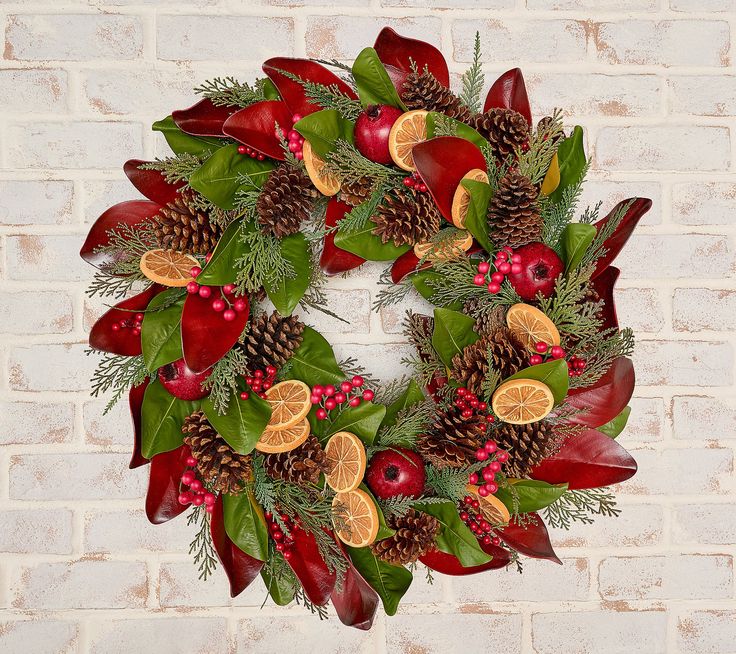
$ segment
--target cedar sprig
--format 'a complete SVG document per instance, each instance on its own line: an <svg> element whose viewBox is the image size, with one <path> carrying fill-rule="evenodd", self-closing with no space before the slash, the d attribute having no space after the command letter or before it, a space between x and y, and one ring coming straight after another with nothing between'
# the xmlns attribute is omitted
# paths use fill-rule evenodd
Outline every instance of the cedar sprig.
<svg viewBox="0 0 736 654"><path fill-rule="evenodd" d="M589 386L599 380L610 367L614 360L619 357L632 355L634 347L634 337L633 332L629 327L619 331L612 329L601 332L587 339L578 347L571 349L571 354L576 352L587 360L586 367L580 376L570 378L570 388L579 388Z"/></svg>
<svg viewBox="0 0 736 654"><path fill-rule="evenodd" d="M444 307L459 302L463 303L474 298L482 298L489 295L487 288L478 286L473 283L474 274L478 273L470 258L464 257L447 261L441 260L434 262L433 268L438 274L427 279L427 285L434 291L428 301L437 306Z"/></svg>
<svg viewBox="0 0 736 654"><path fill-rule="evenodd" d="M479 32L476 31L474 47L473 62L469 68L461 77L462 85L462 91L459 97L462 103L472 112L477 113L481 111L481 95L485 81L482 69L481 56L481 42Z"/></svg>
<svg viewBox="0 0 736 654"><path fill-rule="evenodd" d="M107 404L103 414L107 414L129 389L142 383L151 374L146 368L142 355L134 356L123 356L110 353L103 353L91 380L91 396L95 397L112 390L112 396ZM85 351L88 356L93 353L98 353L98 351L90 348Z"/></svg>
<svg viewBox="0 0 736 654"><path fill-rule="evenodd" d="M386 517L398 518L403 516L417 504L438 504L446 502L447 498L441 497L421 496L418 498L409 497L402 495L398 495L384 500L378 500L379 506Z"/></svg>
<svg viewBox="0 0 736 654"><path fill-rule="evenodd" d="M161 159L157 158L152 162L146 162L140 165L138 169L145 170L151 170L161 172L167 182L171 184L175 184L182 181L188 181L192 174L202 165L204 158L198 155L187 153L179 153L179 154Z"/></svg>
<svg viewBox="0 0 736 654"><path fill-rule="evenodd" d="M592 516L599 516L618 517L622 511L616 507L614 495L606 488L594 488L596 489L572 490L566 492L556 501L544 509L543 517L548 526L569 530L573 522L580 522L584 524L591 524L595 521Z"/></svg>
<svg viewBox="0 0 736 654"><path fill-rule="evenodd" d="M416 379L420 386L428 386L436 376L445 374L445 366L439 358L432 344L432 337L434 322L431 318L426 325L422 317L407 311L404 323L404 334L412 345L416 348L417 356L408 358L402 358L401 363L414 369Z"/></svg>
<svg viewBox="0 0 736 654"><path fill-rule="evenodd" d="M269 578L269 583L266 587L267 592L261 607L262 609L266 604L270 595L272 584L286 586L292 597L295 596L297 591L300 587L300 583L297 578L292 569L284 557L277 555L273 541L269 541L269 554L262 571L262 579Z"/></svg>
<svg viewBox="0 0 736 654"><path fill-rule="evenodd" d="M375 394L374 401L388 406L399 399L406 389L407 385L412 378L404 374L400 377L392 380L383 385L375 384Z"/></svg>
<svg viewBox="0 0 736 654"><path fill-rule="evenodd" d="M265 88L268 80L265 78L257 79L252 86L247 83L240 82L231 76L223 78L218 77L207 81L193 90L198 94L208 99L216 106L231 106L246 107L266 99Z"/></svg>
<svg viewBox="0 0 736 654"><path fill-rule="evenodd" d="M311 60L328 67L333 67L343 71L351 80L352 78L352 68L348 65L334 58L328 60L324 59L315 58Z"/></svg>
<svg viewBox="0 0 736 654"><path fill-rule="evenodd" d="M455 502L460 502L467 494L466 486L467 487L469 475L482 469L488 464L484 462L477 461L469 465L459 468L446 467L440 468L430 465L426 466L426 484L436 496Z"/></svg>
<svg viewBox="0 0 736 654"><path fill-rule="evenodd" d="M576 183L564 189L560 200L555 203L546 198L541 198L540 205L540 210L543 222L542 241L561 255L562 249L560 239L564 230L572 220L583 189L583 183L590 161L587 161L580 180ZM596 219L599 203L593 211L588 208L579 222L591 222Z"/></svg>
<svg viewBox="0 0 736 654"><path fill-rule="evenodd" d="M372 161L363 156L354 145L341 138L335 141L335 147L327 156L327 171L335 175L344 183L353 183L364 178L372 179L377 183L388 183L393 187L398 187L406 175L405 171L389 167Z"/></svg>
<svg viewBox="0 0 736 654"><path fill-rule="evenodd" d="M248 359L244 352L236 346L230 350L213 366L211 374L202 383L203 387L210 391L209 397L216 412L220 414L225 414L234 393L239 391L238 381L248 372Z"/></svg>
<svg viewBox="0 0 736 654"><path fill-rule="evenodd" d="M97 295L101 297L107 297L122 298L129 294L139 282L143 281L144 277L141 273L124 276L120 276L109 273L101 269L94 273L92 281L86 290L86 294L90 297Z"/></svg>
<svg viewBox="0 0 736 654"><path fill-rule="evenodd" d="M528 142L528 149L517 151L518 165L518 172L530 179L533 184L541 183L557 150L559 137L563 134L563 128L560 109L555 109L551 118L542 128L535 131Z"/></svg>
<svg viewBox="0 0 736 654"><path fill-rule="evenodd" d="M337 229L344 233L354 232L363 229L371 218L375 213L377 208L392 185L381 183L374 187L368 199L360 204L354 207L341 219L337 223L331 231L337 231Z"/></svg>
<svg viewBox="0 0 736 654"><path fill-rule="evenodd" d="M238 290L238 294L253 293L259 290L265 283L278 284L281 280L293 278L296 273L293 266L283 255L279 239L270 234L264 234L257 228L253 230L247 228L244 221L240 236L245 246L244 250L240 257L235 260L235 267L237 271L235 283Z"/></svg>
<svg viewBox="0 0 736 654"><path fill-rule="evenodd" d="M616 211L602 226L597 232L596 235L584 254L579 265L581 267L594 264L596 261L607 253L606 242L613 234L619 226L632 205L634 201L633 199L620 206Z"/></svg>
<svg viewBox="0 0 736 654"><path fill-rule="evenodd" d="M326 620L330 618L326 606L314 604L305 594L303 587L299 586L295 589L294 600L297 605L302 605L314 615L318 615L320 620Z"/></svg>
<svg viewBox="0 0 736 654"><path fill-rule="evenodd" d="M386 449L394 447L412 448L416 443L417 437L429 427L436 413L436 405L431 399L427 399L422 402L415 403L399 412L393 425L384 426L379 431L376 438L376 449Z"/></svg>
<svg viewBox="0 0 736 654"><path fill-rule="evenodd" d="M410 276L406 276L396 285L391 278L391 268L389 267L382 271L377 282L379 289L371 309L376 312L384 308L398 304L405 300L413 287Z"/></svg>
<svg viewBox="0 0 736 654"><path fill-rule="evenodd" d="M193 508L187 519L187 525L198 525L199 529L189 547L189 554L194 556L194 563L198 566L199 578L206 581L208 577L212 574L217 567L217 558L212 541L210 527L210 520L203 504Z"/></svg>
<svg viewBox="0 0 736 654"><path fill-rule="evenodd" d="M338 367L342 370L347 380L352 377L358 375L362 377L366 385L374 388L379 386L379 381L372 373L368 372L363 365L359 364L356 358L351 356L341 360L338 363Z"/></svg>
<svg viewBox="0 0 736 654"><path fill-rule="evenodd" d="M363 108L360 101L352 98L347 94L341 90L337 84L326 85L303 79L297 75L285 70L278 71L288 78L300 84L304 90L305 95L308 100L314 104L318 105L324 109L334 110L341 114L347 120L354 122L362 112Z"/></svg>
<svg viewBox="0 0 736 654"><path fill-rule="evenodd" d="M434 121L434 137L447 136L457 136L457 124L453 118L441 113L436 113L433 115Z"/></svg>

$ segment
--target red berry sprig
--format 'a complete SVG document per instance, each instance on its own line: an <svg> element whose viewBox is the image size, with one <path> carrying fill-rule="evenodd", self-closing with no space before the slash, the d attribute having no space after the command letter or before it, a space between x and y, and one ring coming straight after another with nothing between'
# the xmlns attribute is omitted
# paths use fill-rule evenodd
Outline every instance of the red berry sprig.
<svg viewBox="0 0 736 654"><path fill-rule="evenodd" d="M361 390L365 382L361 376L357 375L350 380L343 381L338 388L331 384L325 385L315 385L311 391L311 404L319 407L316 411L317 420L326 420L329 412L347 404L351 407L358 407L362 401L373 401L375 393L370 389Z"/></svg>
<svg viewBox="0 0 736 654"><path fill-rule="evenodd" d="M214 292L215 294L210 305L212 310L217 313L221 312L224 320L229 322L236 319L237 314L245 310L248 306L245 296L235 296L236 288L234 284L227 284L221 287L212 287L205 285L201 285L194 279L187 283L186 289L189 294L196 294L205 299L212 297ZM195 278L202 272L200 266L193 266L190 272L193 278Z"/></svg>
<svg viewBox="0 0 736 654"><path fill-rule="evenodd" d="M529 364L532 366L540 364L551 359L554 360L563 359L566 355L565 349L558 345L550 346L546 342L540 341L535 344L535 350L537 354L532 355L529 360Z"/></svg>
<svg viewBox="0 0 736 654"><path fill-rule="evenodd" d="M454 404L461 411L462 418L470 418L475 414L484 414L487 422L494 422L495 418L492 414L488 413L488 404L480 400L476 395L466 388L463 387L456 389Z"/></svg>
<svg viewBox="0 0 736 654"><path fill-rule="evenodd" d="M480 473L472 473L469 477L469 483L474 485L479 484L478 493L483 497L497 493L498 487L496 480L496 476L501 470L502 464L509 460L509 453L503 450L499 450L496 442L490 439L484 443L483 447L476 450L475 455L476 460L481 461L488 461L486 467L482 469Z"/></svg>
<svg viewBox="0 0 736 654"><path fill-rule="evenodd" d="M206 489L203 483L197 476L195 467L197 463L197 459L190 455L185 462L188 467L181 476L180 481L180 492L178 496L178 503L184 506L191 505L197 507L204 504L207 513L212 513L216 499L216 495ZM189 490L182 490L186 486Z"/></svg>
<svg viewBox="0 0 736 654"><path fill-rule="evenodd" d="M245 376L245 382L250 388L252 392L254 392L262 398L266 399L266 391L272 387L278 370L274 366L270 365L264 370L258 369L254 371L252 376ZM239 396L241 400L248 400L250 396L249 391L242 391Z"/></svg>
<svg viewBox="0 0 736 654"><path fill-rule="evenodd" d="M481 543L488 545L500 545L500 539L491 535L493 531L493 527L479 511L481 503L470 495L466 495L461 503L459 516Z"/></svg>
<svg viewBox="0 0 736 654"><path fill-rule="evenodd" d="M508 246L497 252L492 265L490 261L481 261L477 266L478 273L474 276L473 283L478 286L486 286L489 293L496 294L501 290L501 286L508 274L517 274L522 271L521 260L521 256L513 253L513 250Z"/></svg>
<svg viewBox="0 0 736 654"><path fill-rule="evenodd" d="M428 192L428 188L415 170L412 174L404 178L403 181L403 185L414 190L421 193L425 193Z"/></svg>
<svg viewBox="0 0 736 654"><path fill-rule="evenodd" d="M292 129L289 130L288 135L288 144L287 146L290 152L294 154L295 158L298 160L303 160L303 149L304 139L299 132L293 129L293 125L303 117L299 114L294 114L292 117Z"/></svg>
<svg viewBox="0 0 736 654"><path fill-rule="evenodd" d="M574 377L581 376L587 365L587 360L582 358L575 355L572 355L568 361L567 361L569 376Z"/></svg>
<svg viewBox="0 0 736 654"><path fill-rule="evenodd" d="M138 337L141 333L142 322L144 318L144 313L136 313L132 319L126 318L112 324L110 329L114 332L127 329L132 329L132 334Z"/></svg>
<svg viewBox="0 0 736 654"><path fill-rule="evenodd" d="M238 153L242 155L246 155L254 159L261 161L265 160L265 157L266 156L254 149L244 145L240 145L238 148Z"/></svg>
<svg viewBox="0 0 736 654"><path fill-rule="evenodd" d="M294 523L287 514L281 513L279 515L281 522L286 528L288 533L284 533L281 526L277 520L275 520L272 512L265 512L265 516L267 523L269 534L274 541L276 551L281 552L284 557L287 561L293 556L292 550L294 542L290 535L295 527Z"/></svg>

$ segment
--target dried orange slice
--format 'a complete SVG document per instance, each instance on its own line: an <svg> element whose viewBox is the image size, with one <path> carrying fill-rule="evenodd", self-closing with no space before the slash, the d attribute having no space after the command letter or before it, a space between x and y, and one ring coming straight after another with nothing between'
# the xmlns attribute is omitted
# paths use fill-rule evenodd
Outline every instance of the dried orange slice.
<svg viewBox="0 0 736 654"><path fill-rule="evenodd" d="M361 440L353 433L342 431L333 435L326 445L325 450L329 471L325 476L327 483L334 491L341 493L355 490L361 483L365 472L367 459L365 448Z"/></svg>
<svg viewBox="0 0 736 654"><path fill-rule="evenodd" d="M471 197L469 191L460 183L454 193L451 209L451 215L453 224L459 228L464 228ZM476 168L471 170L463 176L462 180L470 180L488 183L489 179L485 171Z"/></svg>
<svg viewBox="0 0 736 654"><path fill-rule="evenodd" d="M493 526L504 525L508 524L510 517L510 513L507 507L497 497L490 495L483 497L478 492L478 486L469 484L465 487L467 492L480 502L480 511L484 518Z"/></svg>
<svg viewBox="0 0 736 654"><path fill-rule="evenodd" d="M272 409L272 414L269 422L265 429L267 432L283 430L296 426L308 413L311 407L310 394L310 389L304 382L297 380L289 380L278 383L266 391L266 398Z"/></svg>
<svg viewBox="0 0 736 654"><path fill-rule="evenodd" d="M414 254L420 259L425 258L431 261L446 260L452 259L465 252L472 246L473 238L471 234L465 230L461 230L455 235L450 238L445 238L435 242L418 243L414 247Z"/></svg>
<svg viewBox="0 0 736 654"><path fill-rule="evenodd" d="M268 453L279 453L289 451L294 449L305 442L309 435L311 430L310 423L306 417L293 426L284 429L264 431L259 440L255 445L255 449L261 452Z"/></svg>
<svg viewBox="0 0 736 654"><path fill-rule="evenodd" d="M427 140L427 132L426 117L428 112L424 110L414 110L402 114L394 123L390 131L388 143L390 155L394 162L401 168L408 171L416 170L412 154L412 149L416 144Z"/></svg>
<svg viewBox="0 0 736 654"><path fill-rule="evenodd" d="M200 264L194 257L175 251L159 249L147 251L142 257L140 263L140 269L145 276L152 281L170 287L184 287L192 280L191 269Z"/></svg>
<svg viewBox="0 0 736 654"><path fill-rule="evenodd" d="M541 381L530 379L512 379L501 384L495 391L492 397L492 408L497 417L504 422L519 425L527 424L541 420L550 413L554 405L554 397L548 386Z"/></svg>
<svg viewBox="0 0 736 654"><path fill-rule="evenodd" d="M315 153L309 141L305 140L302 148L303 159L308 176L316 188L325 196L333 196L337 194L340 189L340 180L326 169L326 162L319 155Z"/></svg>
<svg viewBox="0 0 736 654"><path fill-rule="evenodd" d="M544 342L549 346L560 345L560 334L553 322L540 310L530 305L523 303L517 303L508 310L506 318L507 326L523 343L531 351L536 353L535 346L537 342Z"/></svg>
<svg viewBox="0 0 736 654"><path fill-rule="evenodd" d="M332 504L333 515L332 519L336 534L342 542L352 547L366 547L375 541L379 527L379 518L377 508L372 499L366 492L360 489L335 494Z"/></svg>

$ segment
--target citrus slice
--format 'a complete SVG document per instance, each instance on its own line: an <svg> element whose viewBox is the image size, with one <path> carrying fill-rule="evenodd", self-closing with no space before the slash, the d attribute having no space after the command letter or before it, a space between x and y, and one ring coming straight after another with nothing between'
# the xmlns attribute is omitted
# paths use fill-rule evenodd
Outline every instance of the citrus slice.
<svg viewBox="0 0 736 654"><path fill-rule="evenodd" d="M293 426L284 429L264 431L259 440L255 445L255 449L261 452L268 453L280 453L292 450L305 442L309 435L311 430L310 423L306 417Z"/></svg>
<svg viewBox="0 0 736 654"><path fill-rule="evenodd" d="M191 269L200 263L194 257L175 251L159 249L147 251L142 257L140 263L141 272L152 281L170 287L185 287L192 279Z"/></svg>
<svg viewBox="0 0 736 654"><path fill-rule="evenodd" d="M424 110L414 110L402 114L394 123L390 131L388 143L390 155L394 162L401 168L408 171L416 170L412 154L412 149L416 144L427 140L427 132L426 117L428 112Z"/></svg>
<svg viewBox="0 0 736 654"><path fill-rule="evenodd" d="M419 259L426 258L431 261L446 260L452 259L465 252L472 246L473 238L471 234L465 230L461 230L450 238L444 238L436 242L428 242L415 244L414 249L414 253Z"/></svg>
<svg viewBox="0 0 736 654"><path fill-rule="evenodd" d="M479 501L480 506L479 510L485 519L493 526L506 525L510 519L510 513L507 507L496 497L492 495L482 496L478 493L479 486L469 484L465 487L467 492Z"/></svg>
<svg viewBox="0 0 736 654"><path fill-rule="evenodd" d="M554 397L548 386L541 381L530 379L513 379L503 383L497 388L492 397L492 408L497 417L504 422L519 425L527 424L541 420L550 413L554 405Z"/></svg>
<svg viewBox="0 0 736 654"><path fill-rule="evenodd" d="M355 490L361 483L365 472L367 459L365 448L361 440L353 433L342 431L333 435L326 445L325 450L329 471L325 476L327 483L334 491L341 493Z"/></svg>
<svg viewBox="0 0 736 654"><path fill-rule="evenodd" d="M459 228L464 228L471 197L469 191L460 183L454 193L451 209L451 215L453 224ZM476 168L471 170L463 176L462 180L470 180L488 183L489 179L485 171Z"/></svg>
<svg viewBox="0 0 736 654"><path fill-rule="evenodd" d="M333 522L336 534L342 542L352 547L364 547L373 543L377 535L379 527L379 518L377 508L369 495L361 489L356 489L351 491L336 494L332 502Z"/></svg>
<svg viewBox="0 0 736 654"><path fill-rule="evenodd" d="M310 179L319 192L326 196L333 196L337 194L340 189L340 183L337 177L326 169L326 162L319 155L315 153L309 141L305 140L302 148L303 159L307 173Z"/></svg>
<svg viewBox="0 0 736 654"><path fill-rule="evenodd" d="M267 432L283 430L296 426L308 413L311 407L310 394L310 389L304 382L297 380L289 380L278 383L266 391L266 399L272 408L272 414L269 422L265 429Z"/></svg>
<svg viewBox="0 0 736 654"><path fill-rule="evenodd" d="M507 326L523 343L529 350L536 353L535 346L537 342L544 342L549 346L560 345L560 334L553 322L540 310L530 305L523 303L517 303L508 310L506 318Z"/></svg>

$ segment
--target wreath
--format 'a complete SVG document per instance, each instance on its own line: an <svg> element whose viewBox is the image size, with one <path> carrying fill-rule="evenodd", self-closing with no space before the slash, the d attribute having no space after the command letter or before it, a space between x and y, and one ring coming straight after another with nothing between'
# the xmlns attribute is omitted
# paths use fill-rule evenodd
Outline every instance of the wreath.
<svg viewBox="0 0 736 654"><path fill-rule="evenodd" d="M295 600L323 616L330 600L344 624L370 629L379 602L393 616L419 562L441 574L462 575L522 564L522 556L558 562L546 529L619 514L608 486L633 476L637 464L616 440L627 421L634 382L631 329L619 329L612 295L619 270L610 265L652 202L641 197L624 201L600 219L599 206L576 214L587 166L581 126L565 131L559 110L534 124L521 71L513 68L493 83L484 101L479 38L459 96L450 89L448 67L439 49L386 28L353 64L277 57L263 63L265 77L250 84L219 77L196 89L202 100L155 123L174 155L151 162L128 160L123 171L145 199L122 202L104 212L90 230L80 255L98 268L88 294L120 298L91 328L90 347L102 356L93 380L93 395L112 390L111 406L127 393L136 434L131 468L148 464L151 474L145 505L149 521L159 524L186 512L196 532L190 548L203 579L221 562L235 597L260 574L273 602L283 606ZM432 316L406 312L405 334L416 349L411 376L383 385L349 359L338 362L328 341L293 312L331 311L323 288L327 277L355 269L367 260L388 262L374 306L377 311L417 292L434 306Z"/></svg>

